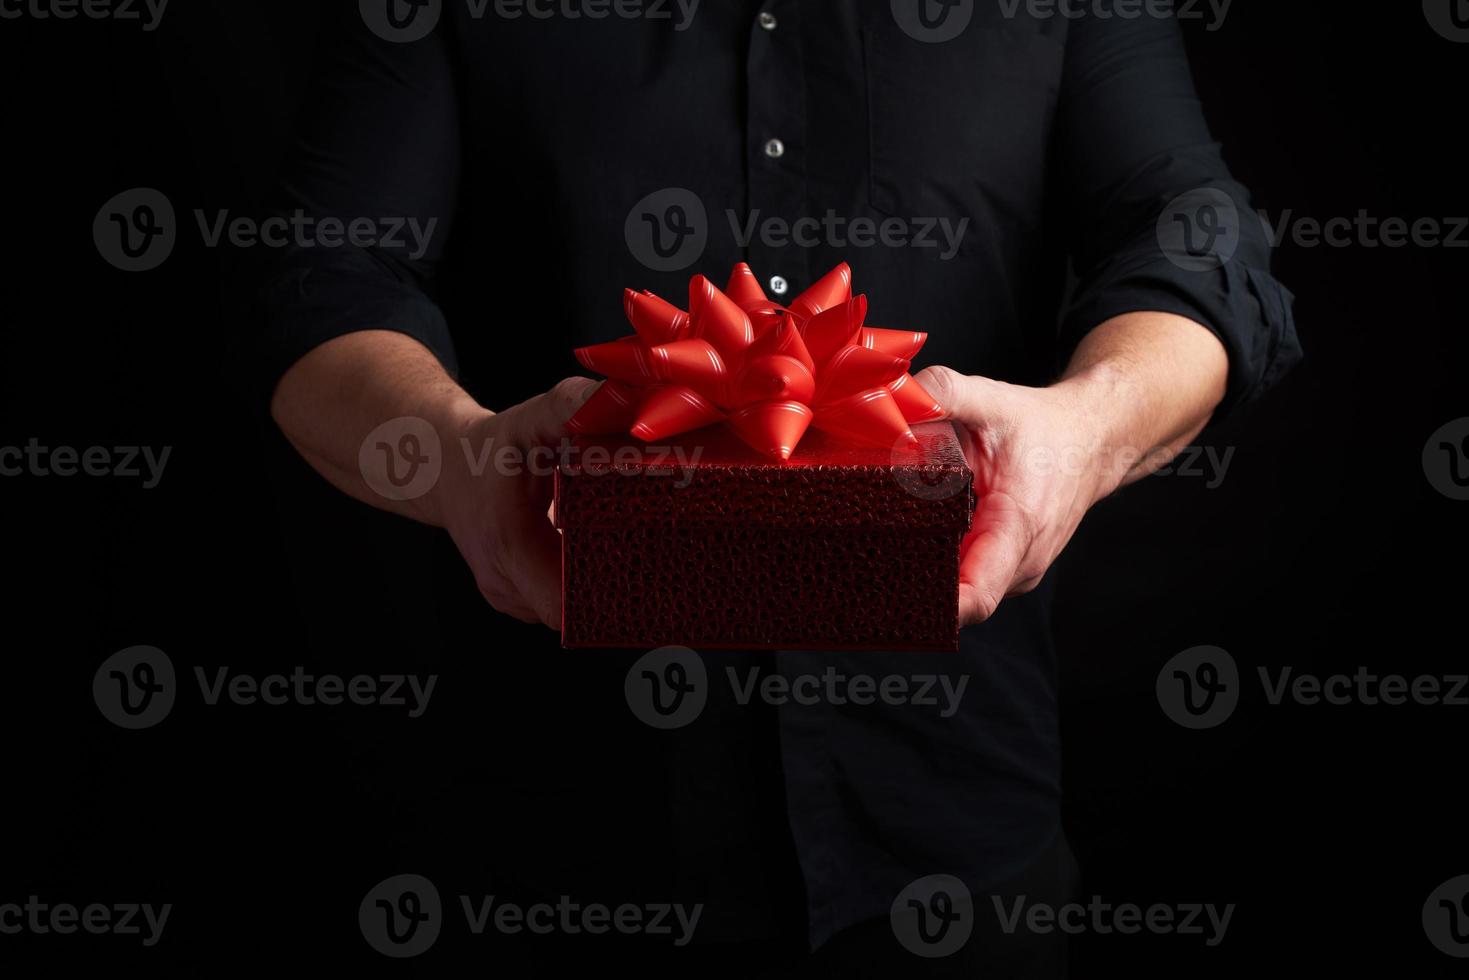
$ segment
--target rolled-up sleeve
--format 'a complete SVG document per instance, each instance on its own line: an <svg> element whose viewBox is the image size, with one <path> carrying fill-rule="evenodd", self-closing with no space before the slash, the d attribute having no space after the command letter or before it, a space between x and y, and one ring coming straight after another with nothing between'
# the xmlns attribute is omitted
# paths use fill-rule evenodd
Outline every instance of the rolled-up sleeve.
<svg viewBox="0 0 1469 980"><path fill-rule="evenodd" d="M1215 419L1251 401L1282 377L1303 356L1292 315L1293 295L1270 274L1270 241L1244 187L1232 178L1208 129L1193 83L1178 25L1170 16L1103 17L1093 13L1071 23L1057 120L1055 174L1069 232L1070 253L1079 282L1061 319L1062 345L1070 352L1087 332L1111 318L1130 312L1161 311L1192 319L1215 334L1226 349L1230 364L1226 394Z"/></svg>
<svg viewBox="0 0 1469 980"><path fill-rule="evenodd" d="M435 354L451 373L457 373L453 340L443 314L433 299L434 274L449 235L457 197L460 150L456 98L446 46L437 33L410 43L393 43L370 34L360 17L344 15L330 27L315 85L286 163L274 211L293 228L266 264L255 296L264 382L269 390L302 355L334 337L360 330L391 330L416 338Z"/></svg>

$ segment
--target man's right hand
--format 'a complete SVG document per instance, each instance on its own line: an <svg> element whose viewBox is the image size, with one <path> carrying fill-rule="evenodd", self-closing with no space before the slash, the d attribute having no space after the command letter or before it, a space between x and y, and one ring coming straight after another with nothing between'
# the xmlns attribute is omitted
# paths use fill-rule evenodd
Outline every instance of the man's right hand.
<svg viewBox="0 0 1469 980"><path fill-rule="evenodd" d="M282 376L271 403L272 416L306 461L339 489L368 504L447 529L472 570L482 595L498 610L528 622L560 628L559 537L548 516L552 495L551 463L565 432L565 423L598 385L588 378L567 378L549 391L497 414L480 407L445 371L435 356L418 341L392 331L360 331L333 338L302 357ZM443 467L439 479L424 492L409 499L394 499L371 486L359 460L364 440L382 424L400 418L423 419L438 435ZM531 454L537 446L551 449L533 460Z"/></svg>
<svg viewBox="0 0 1469 980"><path fill-rule="evenodd" d="M566 378L549 391L498 413L484 412L466 425L463 434L469 453L455 453L453 465L446 467L443 507L445 525L470 568L482 594L495 609L527 622L540 622L559 630L561 614L560 535L548 519L553 487L550 472L555 447L566 437L565 424L598 385L587 378ZM481 474L472 473L467 456L486 464ZM532 458L537 447L550 447L554 451Z"/></svg>

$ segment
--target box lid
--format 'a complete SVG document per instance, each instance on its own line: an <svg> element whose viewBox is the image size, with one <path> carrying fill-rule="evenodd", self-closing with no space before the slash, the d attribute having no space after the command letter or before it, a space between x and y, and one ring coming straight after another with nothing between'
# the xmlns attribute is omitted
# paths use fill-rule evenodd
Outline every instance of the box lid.
<svg viewBox="0 0 1469 980"><path fill-rule="evenodd" d="M887 449L854 445L811 429L788 462L781 463L760 455L722 426L712 426L651 446L629 436L580 437L572 442L555 475L555 523L563 529L645 526L718 526L739 523L782 528L891 527L968 529L974 506L973 478L951 422L933 422L912 426L918 443Z"/></svg>

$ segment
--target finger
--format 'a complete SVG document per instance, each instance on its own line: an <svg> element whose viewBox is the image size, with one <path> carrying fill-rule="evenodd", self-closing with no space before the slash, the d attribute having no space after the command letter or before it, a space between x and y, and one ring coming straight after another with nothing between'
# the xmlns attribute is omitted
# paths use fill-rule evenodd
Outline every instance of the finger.
<svg viewBox="0 0 1469 980"><path fill-rule="evenodd" d="M546 517L531 509L525 520L515 525L507 534L508 556L514 567L509 569L518 592L524 603L534 610L538 621L553 629L561 629L561 536Z"/></svg>
<svg viewBox="0 0 1469 980"><path fill-rule="evenodd" d="M1043 579L1045 575L1032 575L1013 584L1007 597L1023 595L1033 591L1037 588Z"/></svg>
<svg viewBox="0 0 1469 980"><path fill-rule="evenodd" d="M960 567L960 625L982 622L992 616L1000 603L1012 590L1030 546L1031 536L1023 513L1010 497L1002 493L991 493L983 496L977 505L971 530L966 537Z"/></svg>
<svg viewBox="0 0 1469 980"><path fill-rule="evenodd" d="M521 596L513 584L505 580L500 576L496 576L496 581L491 584L479 583L479 591L488 604L497 611L526 623L534 624L542 621L540 616Z"/></svg>

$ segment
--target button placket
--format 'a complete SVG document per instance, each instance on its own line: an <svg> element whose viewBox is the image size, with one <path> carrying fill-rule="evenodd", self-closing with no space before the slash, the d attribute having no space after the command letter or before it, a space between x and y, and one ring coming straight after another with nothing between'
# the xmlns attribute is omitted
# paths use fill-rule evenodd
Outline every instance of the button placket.
<svg viewBox="0 0 1469 980"><path fill-rule="evenodd" d="M801 145L806 133L806 102L800 38L799 6L792 0L772 0L758 13L752 26L746 78L748 114L746 122L748 215L743 216L751 235L745 247L748 260L771 297L779 301L810 280L810 251L792 241L791 225L807 213L805 161Z"/></svg>

